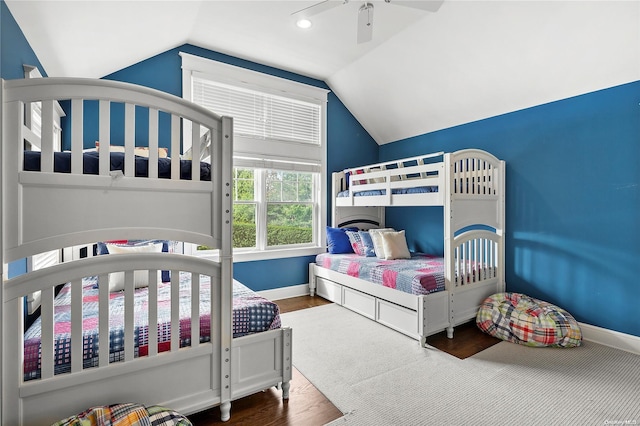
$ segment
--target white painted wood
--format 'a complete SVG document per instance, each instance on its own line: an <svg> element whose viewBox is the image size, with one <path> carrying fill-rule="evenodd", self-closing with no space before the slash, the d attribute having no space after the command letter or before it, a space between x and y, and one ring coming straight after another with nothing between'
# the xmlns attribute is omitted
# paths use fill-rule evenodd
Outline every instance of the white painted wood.
<svg viewBox="0 0 640 426"><path fill-rule="evenodd" d="M109 175L110 169L110 153L111 147L110 126L111 122L110 117L110 103L106 100L99 100L99 152L100 150L99 159L99 174L103 176Z"/></svg>
<svg viewBox="0 0 640 426"><path fill-rule="evenodd" d="M166 405L187 414L217 405L227 409L234 398L280 384L286 399L292 366L290 329L274 330L262 336L246 336L237 346L232 336L232 302L231 187L233 140L232 119L223 118L174 96L143 87L105 80L43 78L30 81L1 81L2 147L0 151L2 191L0 199L3 237L0 242L3 264L1 312L2 401L0 405L0 423L8 425L48 424L93 406L126 401ZM149 355L134 356L134 295L133 271L146 271L152 279L160 269L172 271L172 330L179 330L177 300L180 271L195 276L191 306L192 346L179 349L179 333L173 333L170 352L157 352L157 285L153 279L149 287ZM70 100L72 174L53 173L48 164L54 150L47 147L53 138L45 134L44 172L23 172L21 139L30 134L24 126L23 104L42 101L47 117L56 100ZM212 181L181 180L174 170L171 179L157 179L159 113L171 115L171 142L173 158L180 158L180 126L194 122L212 134ZM113 173L104 165L110 151L108 142L100 148L101 168L99 176L82 174L84 99L99 100L100 139L110 140L111 102L125 104L125 173ZM93 242L118 239L166 239L207 245L221 249L219 262L178 254L142 253L93 256ZM43 351L43 378L22 382L23 296L42 291ZM55 284L72 282L71 373L54 375L53 364L53 297ZM82 361L82 277L98 275L99 291L98 297L100 346L98 366L84 369ZM109 273L125 272L125 361L109 363ZM133 164L135 141L135 108L150 108L150 159L153 164L149 178L135 178ZM7 263L51 249L63 249L65 262L8 280L5 275ZM200 344L198 280L201 275L211 277L211 342ZM264 371L257 371L255 362L266 347L272 348ZM64 217L53 226L41 220L39 212L46 211L52 217ZM88 258L79 258L82 246L88 247ZM241 348L242 354L232 354L232 347Z"/></svg>
<svg viewBox="0 0 640 426"><path fill-rule="evenodd" d="M324 278L318 277L315 280L315 292L320 296L324 298L340 305L344 304L343 303L342 296L342 286Z"/></svg>
<svg viewBox="0 0 640 426"><path fill-rule="evenodd" d="M376 301L375 297L359 291L344 286L342 287L343 295L343 306L361 314L362 315L371 319L376 319Z"/></svg>
<svg viewBox="0 0 640 426"><path fill-rule="evenodd" d="M42 136L41 145L41 170L45 172L53 172L54 132L54 101L50 100L48 101L42 102L42 121L41 138Z"/></svg>
<svg viewBox="0 0 640 426"><path fill-rule="evenodd" d="M416 311L411 310L389 302L380 299L376 299L376 316L375 320L391 328L395 329L418 339L420 331L418 325L420 324L416 320Z"/></svg>
<svg viewBox="0 0 640 426"><path fill-rule="evenodd" d="M109 313L109 309L103 309L103 307L108 307L109 301L109 275L105 274L98 275L99 297L99 304L100 308L99 313L99 336L109 336L109 321L110 317ZM99 366L103 368L109 365L109 356L110 342L104 343L99 345ZM155 306L150 298L149 302L150 310ZM154 285L153 281L150 282Z"/></svg>
<svg viewBox="0 0 640 426"><path fill-rule="evenodd" d="M54 344L53 340L54 330L53 317L54 313L53 306L53 288L49 287L42 290L41 317L42 334L41 337L41 376L44 380L53 377L54 368Z"/></svg>
<svg viewBox="0 0 640 426"><path fill-rule="evenodd" d="M362 229L371 228L365 224L377 223L384 228L384 208L388 206L443 206L443 222L445 291L424 296L415 296L322 268L314 264L310 265L310 294L315 292L333 301L338 300L337 293L341 288L343 305L371 318L371 311L368 305L369 297L375 301L375 320L417 339L423 344L426 336L447 329L448 337L453 337L453 327L474 317L484 297L504 290L504 189L505 163L489 153L475 149L467 149L449 153L440 152L348 169L349 179L344 171L333 173L332 181L333 199L332 226L358 226ZM391 195L391 190L399 188L408 189L422 186L437 186L437 192ZM355 191L384 189L387 194L378 196L354 196ZM496 231L464 229L473 225L489 226ZM348 191L348 197L336 196L343 191Z"/></svg>
<svg viewBox="0 0 640 426"><path fill-rule="evenodd" d="M180 328L179 320L180 316L179 309L179 276L178 271L172 269L171 280L171 331L172 329L171 338L171 351L175 352L179 350L179 343L180 337L179 333L173 332L179 330Z"/></svg>
<svg viewBox="0 0 640 426"><path fill-rule="evenodd" d="M125 158L134 158L135 136L135 105L131 103L125 103ZM125 176L130 177L135 177L135 163L132 161L125 161Z"/></svg>
<svg viewBox="0 0 640 426"><path fill-rule="evenodd" d="M636 354L640 355L640 337L603 328L584 323L579 323L583 338L585 340L601 344Z"/></svg>
<svg viewBox="0 0 640 426"><path fill-rule="evenodd" d="M149 140L148 145L149 163L149 178L154 179L158 177L158 139L159 127L158 129L159 121L159 111L155 108L149 108Z"/></svg>

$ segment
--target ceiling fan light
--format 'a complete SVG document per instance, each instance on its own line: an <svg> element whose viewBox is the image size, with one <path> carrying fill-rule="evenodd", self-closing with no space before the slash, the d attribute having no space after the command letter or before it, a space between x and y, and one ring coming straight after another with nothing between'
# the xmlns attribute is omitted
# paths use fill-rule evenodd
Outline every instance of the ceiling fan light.
<svg viewBox="0 0 640 426"><path fill-rule="evenodd" d="M309 19L305 18L300 18L296 23L297 26L302 29L308 29L312 26L312 22Z"/></svg>

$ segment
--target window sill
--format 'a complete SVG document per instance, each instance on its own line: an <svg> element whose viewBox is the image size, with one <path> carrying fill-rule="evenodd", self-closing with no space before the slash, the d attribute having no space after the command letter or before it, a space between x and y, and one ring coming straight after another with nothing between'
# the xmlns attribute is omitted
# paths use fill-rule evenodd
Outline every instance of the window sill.
<svg viewBox="0 0 640 426"><path fill-rule="evenodd" d="M309 248L299 248L257 251L252 251L234 252L233 257L234 262L245 262L267 260L308 256L313 256L325 252L327 248L321 247L313 247ZM216 261L220 259L217 251L208 251L197 254L201 257Z"/></svg>

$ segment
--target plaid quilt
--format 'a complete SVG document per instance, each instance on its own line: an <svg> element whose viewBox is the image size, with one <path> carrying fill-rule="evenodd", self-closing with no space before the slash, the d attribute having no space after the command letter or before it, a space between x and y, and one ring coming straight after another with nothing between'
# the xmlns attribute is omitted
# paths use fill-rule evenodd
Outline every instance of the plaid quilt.
<svg viewBox="0 0 640 426"><path fill-rule="evenodd" d="M316 257L316 264L322 267L369 281L373 283L415 295L424 295L445 290L444 267L444 259L421 253L411 253L411 259L385 260L374 257L367 257L356 254L336 254L322 253Z"/></svg>
<svg viewBox="0 0 640 426"><path fill-rule="evenodd" d="M279 309L276 304L260 296L235 280L233 286L233 336L238 337L281 327ZM66 283L54 300L54 340L55 344L54 357L54 374L70 372L71 353L71 285ZM98 291L97 277L88 277L83 280L83 368L98 366L99 331ZM124 292L110 292L109 316L110 336L110 363L124 360ZM134 351L135 357L148 355L148 287L135 289L134 306ZM41 323L39 317L25 333L24 350L24 381L40 378L40 347ZM158 283L158 352L170 350L171 334L171 283ZM180 347L191 346L191 273L181 273L179 286L180 338ZM211 308L209 277L202 276L200 282L200 342L210 341L210 312Z"/></svg>
<svg viewBox="0 0 640 426"><path fill-rule="evenodd" d="M170 409L159 406L146 407L142 405L130 403L116 404L107 406L93 407L83 412L55 423L51 426L191 426L192 424L187 418Z"/></svg>
<svg viewBox="0 0 640 426"><path fill-rule="evenodd" d="M582 338L581 331L577 322L568 312L552 304L518 293L497 293L485 299L478 312L476 319L477 326L486 333L503 340L528 346L541 347L573 347L581 345Z"/></svg>

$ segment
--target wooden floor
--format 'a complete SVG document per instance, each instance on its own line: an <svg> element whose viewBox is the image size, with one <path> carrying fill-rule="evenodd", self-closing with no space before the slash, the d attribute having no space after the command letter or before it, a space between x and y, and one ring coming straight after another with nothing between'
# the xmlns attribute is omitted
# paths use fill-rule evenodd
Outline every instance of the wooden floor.
<svg viewBox="0 0 640 426"><path fill-rule="evenodd" d="M284 402L281 398L281 392L273 388L232 402L231 409L231 419L227 422L220 421L220 412L218 406L188 417L195 426L225 425L294 426L320 426L342 417L342 413L298 371L294 367L289 400ZM481 351L501 341L481 332L473 322L455 327L455 339L448 339L445 332L430 336L427 340L428 344L457 357L463 359ZM282 313L323 305L330 302L318 296L302 296L276 301Z"/></svg>

